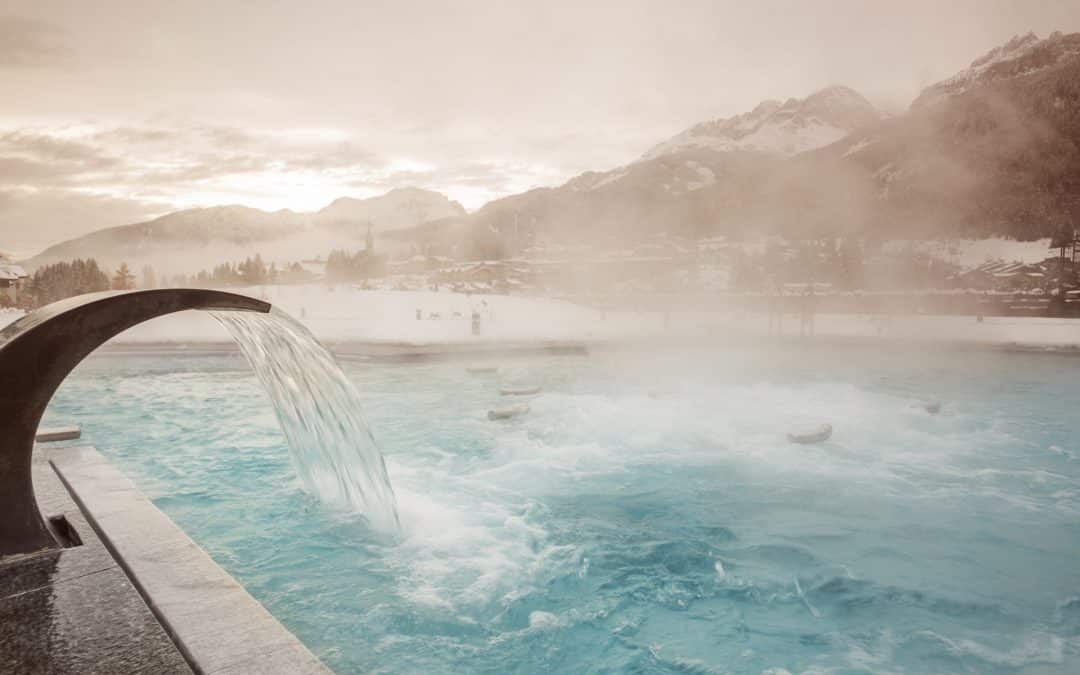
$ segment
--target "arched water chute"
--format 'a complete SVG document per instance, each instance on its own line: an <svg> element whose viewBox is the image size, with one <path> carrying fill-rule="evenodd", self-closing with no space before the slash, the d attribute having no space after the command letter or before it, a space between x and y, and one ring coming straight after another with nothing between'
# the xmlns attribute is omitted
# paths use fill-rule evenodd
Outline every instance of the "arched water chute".
<svg viewBox="0 0 1080 675"><path fill-rule="evenodd" d="M160 316L186 310L234 311L270 313L270 303L234 293L199 289L156 289L150 290L105 292L82 295L56 302L33 312L0 331L0 556L30 552L60 546L40 512L34 493L31 466L36 431L47 405L68 374L88 355L111 338L133 326Z"/></svg>

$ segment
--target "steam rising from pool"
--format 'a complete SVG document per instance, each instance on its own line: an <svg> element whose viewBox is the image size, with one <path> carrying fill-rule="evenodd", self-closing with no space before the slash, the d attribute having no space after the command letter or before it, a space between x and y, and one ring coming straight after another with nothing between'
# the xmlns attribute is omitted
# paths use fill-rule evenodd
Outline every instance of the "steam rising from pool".
<svg viewBox="0 0 1080 675"><path fill-rule="evenodd" d="M268 314L245 312L211 312L235 339L270 397L291 451L293 466L308 491L326 503L359 511L378 529L396 531L400 527L395 498L382 454L363 417L359 395L332 355L302 324L283 312L274 309Z"/></svg>
<svg viewBox="0 0 1080 675"><path fill-rule="evenodd" d="M54 397L48 424L77 420L95 445L336 672L469 673L883 673L1080 674L1080 448L1071 411L1080 408L1076 356L856 348L846 345L732 349L596 349L587 355L499 355L499 373L469 374L467 367L496 364L495 357L342 363L384 445L402 525L400 536L384 537L348 512L312 507L291 479L286 442L250 368L231 353L116 351L89 358ZM498 389L526 377L544 390L530 400L531 413L502 423L487 420L486 411L505 402ZM820 446L793 445L783 436L788 427L825 421L835 425L834 438ZM943 402L938 415L912 405L929 397Z"/></svg>

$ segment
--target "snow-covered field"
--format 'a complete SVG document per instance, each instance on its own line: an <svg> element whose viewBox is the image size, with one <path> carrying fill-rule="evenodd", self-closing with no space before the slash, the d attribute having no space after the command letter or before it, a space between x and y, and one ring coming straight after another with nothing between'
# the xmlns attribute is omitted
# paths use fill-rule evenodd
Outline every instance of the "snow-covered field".
<svg viewBox="0 0 1080 675"><path fill-rule="evenodd" d="M305 323L320 340L406 346L487 346L547 342L583 342L592 343L673 338L698 338L718 341L755 339L769 335L766 314L723 309L665 314L660 312L602 311L564 301L540 297L460 294L424 291L367 291L345 286L308 285L239 288L235 291L264 299ZM814 323L817 336L911 341L925 343L975 343L987 345L1060 346L1080 348L1080 320L1009 317L988 317L981 323L969 316L904 315L887 319L862 315L818 315ZM185 312L144 323L119 336L116 341L130 343L181 342L227 342L230 338L213 318L201 312ZM783 334L790 337L799 333L798 316L789 314L783 321ZM0 310L0 327L22 315L11 310ZM474 310L481 315L480 336L472 335L471 316Z"/></svg>
<svg viewBox="0 0 1080 675"><path fill-rule="evenodd" d="M447 292L417 291L361 290L349 285L314 284L241 287L229 290L266 300L304 323L321 341L429 345L462 343L564 341L599 340L650 334L662 326L649 325L663 320L655 315L628 312L607 314L568 302L548 298L498 295L469 295ZM165 342L225 342L231 340L222 326L204 312L184 312L152 320L135 327L117 337L115 341L142 343ZM0 313L0 327L16 319L21 312ZM472 335L472 315L475 310L480 316L480 335Z"/></svg>
<svg viewBox="0 0 1080 675"><path fill-rule="evenodd" d="M597 311L554 299L495 295L469 295L446 292L414 291L362 290L345 285L308 284L304 285L237 288L236 292L264 299L303 322L320 340L423 345L487 342L552 341L608 338L618 334L637 334L643 319L633 316L603 321ZM230 339L211 317L194 311L171 317L164 317L133 328L120 338L134 342L225 340ZM480 313L480 336L472 336L472 312Z"/></svg>
<svg viewBox="0 0 1080 675"><path fill-rule="evenodd" d="M879 339L929 343L973 344L1028 347L1055 347L1080 348L1080 320L1074 319L1027 317L987 317L980 323L972 316L918 315L895 316L890 319L860 315L819 315L815 322L815 334L819 336ZM799 329L798 317L793 315L784 320L784 335L798 335ZM760 327L766 319L761 317L753 319L758 326L748 331L753 334L764 334Z"/></svg>
<svg viewBox="0 0 1080 675"><path fill-rule="evenodd" d="M1020 241L995 237L982 239L918 240L893 240L886 243L884 247L887 252L898 252L906 250L922 251L953 262L965 269L973 268L990 261L998 261L1036 263L1057 254L1056 250L1050 250L1050 239L1046 238L1030 241Z"/></svg>

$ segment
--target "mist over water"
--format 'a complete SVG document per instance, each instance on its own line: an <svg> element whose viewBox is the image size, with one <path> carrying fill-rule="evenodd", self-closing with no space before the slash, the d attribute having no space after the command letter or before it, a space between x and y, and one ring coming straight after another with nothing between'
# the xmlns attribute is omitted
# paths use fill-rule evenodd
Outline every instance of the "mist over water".
<svg viewBox="0 0 1080 675"><path fill-rule="evenodd" d="M1080 453L1068 412L1080 404L1073 356L979 352L792 347L780 348L598 350L582 355L392 362L341 360L386 453L401 520L401 535L385 538L350 512L325 508L308 495L290 467L285 442L252 370L233 353L137 353L90 358L56 395L48 422L82 422L85 438L125 470L155 502L336 672L467 673L599 672L668 673L1076 673L1080 667L1080 571L1075 564L1080 518ZM527 381L544 386L527 415L497 424L485 412L503 401L501 385ZM819 446L793 445L783 435L788 427L832 422L834 438ZM916 404L930 398L942 402L940 414L930 415ZM470 374L465 367L495 365L498 373Z"/></svg>
<svg viewBox="0 0 1080 675"><path fill-rule="evenodd" d="M397 531L399 524L395 499L381 452L362 414L362 405L356 389L344 374L334 357L303 325L285 313L274 309L268 314L248 312L212 312L213 316L224 325L237 342L269 395L290 448L294 467L307 490L325 503L359 511L377 528L386 531Z"/></svg>

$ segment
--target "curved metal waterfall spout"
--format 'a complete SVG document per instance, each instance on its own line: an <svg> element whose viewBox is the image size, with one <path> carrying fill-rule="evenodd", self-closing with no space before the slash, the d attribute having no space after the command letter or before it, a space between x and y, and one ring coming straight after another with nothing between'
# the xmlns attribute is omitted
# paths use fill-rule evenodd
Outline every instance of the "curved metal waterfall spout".
<svg viewBox="0 0 1080 675"><path fill-rule="evenodd" d="M48 305L22 318L0 332L0 556L34 551L58 546L38 508L32 485L31 460L36 431L47 404L68 373L91 352L112 337L137 324L162 315L189 309L270 312L270 303L233 293L196 289L158 289L152 290L105 292L77 296Z"/></svg>

